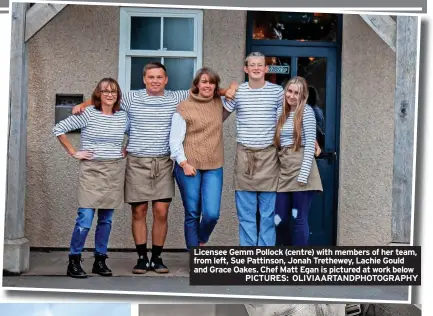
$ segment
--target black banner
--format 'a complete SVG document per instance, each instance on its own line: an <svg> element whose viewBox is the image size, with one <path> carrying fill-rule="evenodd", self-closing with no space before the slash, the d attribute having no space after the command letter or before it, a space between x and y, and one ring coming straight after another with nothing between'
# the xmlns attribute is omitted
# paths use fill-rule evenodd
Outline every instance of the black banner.
<svg viewBox="0 0 433 316"><path fill-rule="evenodd" d="M353 247L221 247L205 246L207 247L194 247L190 252L190 285L421 285L421 246Z"/></svg>

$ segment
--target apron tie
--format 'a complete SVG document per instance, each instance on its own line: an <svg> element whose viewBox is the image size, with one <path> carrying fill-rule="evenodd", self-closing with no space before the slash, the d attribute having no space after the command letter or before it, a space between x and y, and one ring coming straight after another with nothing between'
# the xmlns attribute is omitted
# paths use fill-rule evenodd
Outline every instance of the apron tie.
<svg viewBox="0 0 433 316"><path fill-rule="evenodd" d="M154 179L160 175L159 162L157 159L158 158L152 158L151 167L151 178Z"/></svg>
<svg viewBox="0 0 433 316"><path fill-rule="evenodd" d="M151 167L151 179L156 179L159 175L160 170L159 169L159 160L158 162L157 158L152 158ZM154 188L154 181L152 181L151 187Z"/></svg>
<svg viewBox="0 0 433 316"><path fill-rule="evenodd" d="M252 178L255 173L255 165L256 161L255 156L255 152L248 150L246 151L247 157L247 163L246 174L248 174Z"/></svg>

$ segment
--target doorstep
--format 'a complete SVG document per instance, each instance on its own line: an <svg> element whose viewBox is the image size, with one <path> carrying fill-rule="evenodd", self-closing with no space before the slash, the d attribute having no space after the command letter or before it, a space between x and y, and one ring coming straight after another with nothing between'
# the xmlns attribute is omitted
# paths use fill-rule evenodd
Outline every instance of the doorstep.
<svg viewBox="0 0 433 316"><path fill-rule="evenodd" d="M189 277L189 252L163 252L162 257L164 264L169 268L170 273L160 274L150 271L142 275L132 273L132 268L137 264L137 254L134 252L113 252L108 254L107 265L113 272L113 276L136 276L184 277ZM22 274L22 276L65 276L68 262L68 252L64 251L53 251L51 252L30 252L30 267L28 272ZM89 252L83 252L82 256L83 260L82 265L87 274L92 275L91 271L94 262L93 253ZM150 259L150 253L148 255Z"/></svg>

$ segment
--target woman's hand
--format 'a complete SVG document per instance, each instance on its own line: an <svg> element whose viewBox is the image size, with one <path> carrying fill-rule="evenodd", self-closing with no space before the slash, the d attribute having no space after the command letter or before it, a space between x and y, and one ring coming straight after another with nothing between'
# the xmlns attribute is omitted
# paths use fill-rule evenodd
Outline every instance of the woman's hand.
<svg viewBox="0 0 433 316"><path fill-rule="evenodd" d="M195 176L196 174L196 168L191 165L187 162L181 165L181 166L183 169L185 175L188 176Z"/></svg>
<svg viewBox="0 0 433 316"><path fill-rule="evenodd" d="M91 152L85 151L78 151L73 154L72 153L72 158L73 157L79 160L91 160L93 158L93 154Z"/></svg>
<svg viewBox="0 0 433 316"><path fill-rule="evenodd" d="M321 153L321 149L316 139L315 144L315 156L318 157Z"/></svg>

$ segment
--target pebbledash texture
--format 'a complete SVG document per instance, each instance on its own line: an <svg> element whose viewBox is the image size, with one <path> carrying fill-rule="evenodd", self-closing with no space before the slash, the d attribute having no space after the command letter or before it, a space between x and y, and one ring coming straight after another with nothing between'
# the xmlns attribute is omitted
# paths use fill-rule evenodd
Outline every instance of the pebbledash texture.
<svg viewBox="0 0 433 316"><path fill-rule="evenodd" d="M245 307L249 315L250 316L345 316L345 304L245 304Z"/></svg>

